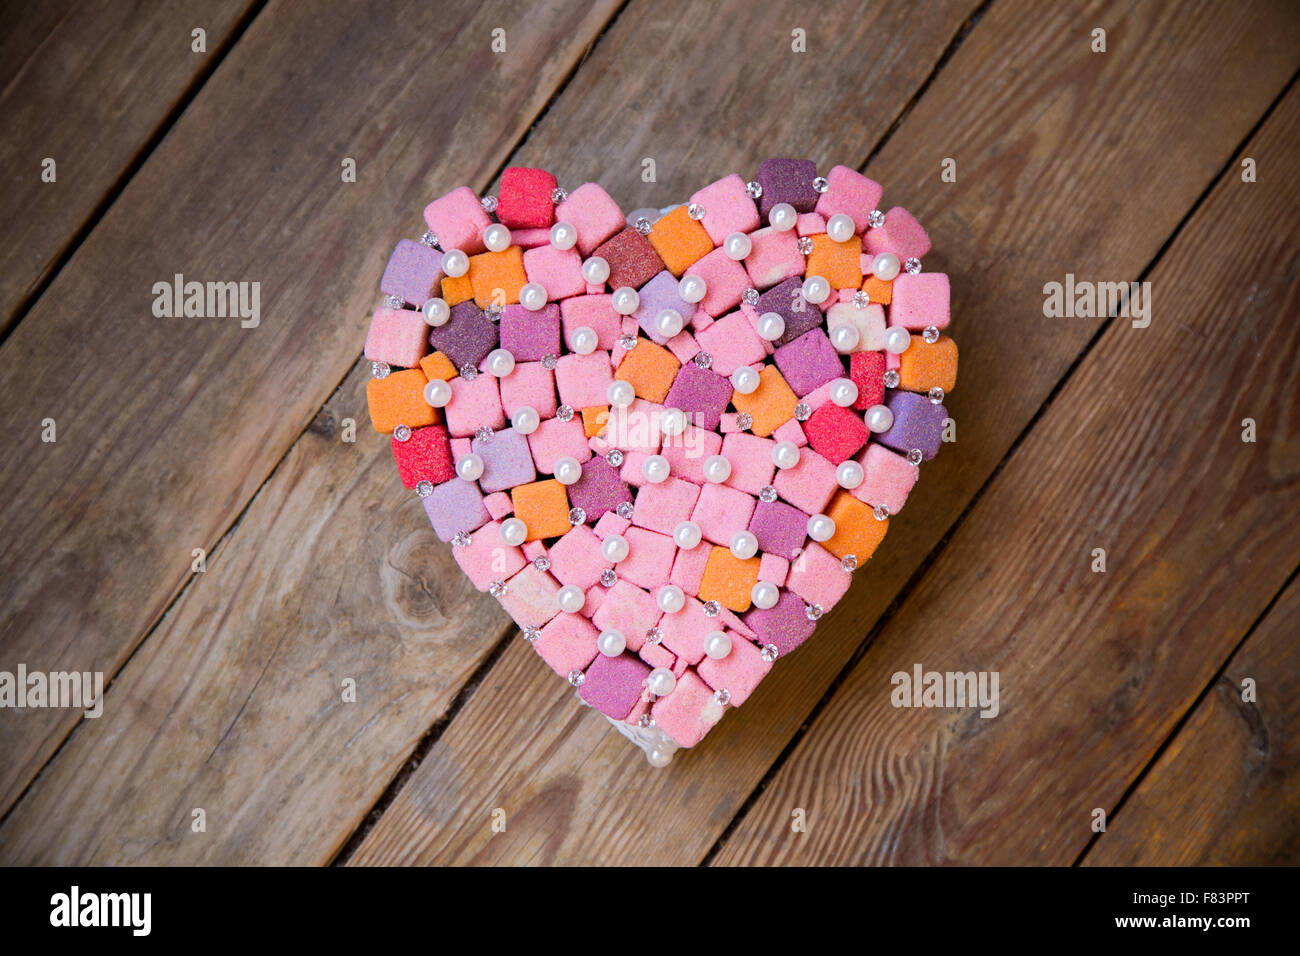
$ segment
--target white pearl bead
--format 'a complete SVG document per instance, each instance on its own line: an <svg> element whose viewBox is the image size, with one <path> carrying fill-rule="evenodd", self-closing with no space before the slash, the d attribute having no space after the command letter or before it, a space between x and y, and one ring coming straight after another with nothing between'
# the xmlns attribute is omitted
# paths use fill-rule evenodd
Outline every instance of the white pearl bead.
<svg viewBox="0 0 1300 956"><path fill-rule="evenodd" d="M613 293L612 304L615 311L622 315L629 315L637 311L640 303L639 295L635 289L627 286L621 286Z"/></svg>
<svg viewBox="0 0 1300 956"><path fill-rule="evenodd" d="M663 585L656 593L656 600L658 608L665 613L678 613L685 607L685 595L681 588L675 585Z"/></svg>
<svg viewBox="0 0 1300 956"><path fill-rule="evenodd" d="M735 391L742 394L750 394L758 388L760 383L760 376L752 367L742 366L733 372L730 379Z"/></svg>
<svg viewBox="0 0 1300 956"><path fill-rule="evenodd" d="M502 522L500 529L500 534L504 543L513 546L520 546L526 541L527 529L525 523L517 517L511 517Z"/></svg>
<svg viewBox="0 0 1300 956"><path fill-rule="evenodd" d="M896 254L887 252L875 256L872 263L872 274L884 281L891 281L898 275L901 267L899 258Z"/></svg>
<svg viewBox="0 0 1300 956"><path fill-rule="evenodd" d="M721 483L726 481L732 473L732 465L728 459L720 455L712 455L707 458L703 466L703 472L707 481L714 483Z"/></svg>
<svg viewBox="0 0 1300 956"><path fill-rule="evenodd" d="M557 603L561 610L568 613L579 613L585 604L585 594L583 590L575 585L568 585L561 588L556 595Z"/></svg>
<svg viewBox="0 0 1300 956"><path fill-rule="evenodd" d="M760 337L769 341L778 340L785 332L786 326L784 318L777 312L766 312L759 316L757 331Z"/></svg>
<svg viewBox="0 0 1300 956"><path fill-rule="evenodd" d="M568 486L576 483L582 477L582 468L577 459L569 456L564 456L555 461L553 474L554 478L562 484Z"/></svg>
<svg viewBox="0 0 1300 956"><path fill-rule="evenodd" d="M737 531L730 539L729 548L732 554L739 559L746 559L754 557L758 550L758 542L756 536L750 531Z"/></svg>
<svg viewBox="0 0 1300 956"><path fill-rule="evenodd" d="M611 563L616 564L626 559L630 552L630 545L626 538L620 535L611 535L604 540L601 545L602 556Z"/></svg>
<svg viewBox="0 0 1300 956"><path fill-rule="evenodd" d="M859 344L862 337L859 330L855 325L835 325L831 330L830 337L833 347L840 353L851 353Z"/></svg>
<svg viewBox="0 0 1300 956"><path fill-rule="evenodd" d="M584 261L581 269L584 280L590 285L603 285L607 280L610 273L610 268L608 263L602 256L593 256Z"/></svg>
<svg viewBox="0 0 1300 956"><path fill-rule="evenodd" d="M677 546L684 550L690 550L699 545L702 539L702 530L698 524L688 520L679 523L674 530L673 537Z"/></svg>
<svg viewBox="0 0 1300 956"><path fill-rule="evenodd" d="M911 343L911 336L909 330L900 326L892 326L886 330L884 339L886 351L896 354L900 354L908 349Z"/></svg>
<svg viewBox="0 0 1300 956"><path fill-rule="evenodd" d="M438 297L434 297L425 301L421 309L426 324L432 327L438 327L444 325L450 318L450 309L446 301Z"/></svg>
<svg viewBox="0 0 1300 956"><path fill-rule="evenodd" d="M534 282L528 282L519 291L519 302L526 309L533 312L540 311L547 303L547 291L542 284Z"/></svg>
<svg viewBox="0 0 1300 956"><path fill-rule="evenodd" d="M713 631L706 637L705 652L708 657L715 660L725 659L731 652L732 644L730 636L722 631Z"/></svg>
<svg viewBox="0 0 1300 956"><path fill-rule="evenodd" d="M569 338L570 347L573 352L583 355L592 353L598 347L598 333L590 327L582 326L574 330Z"/></svg>
<svg viewBox="0 0 1300 956"><path fill-rule="evenodd" d="M514 411L510 417L512 428L521 435L528 435L535 431L540 425L540 415L532 406L521 406Z"/></svg>
<svg viewBox="0 0 1300 956"><path fill-rule="evenodd" d="M678 294L683 301L690 303L697 303L703 300L707 292L707 284L702 277L695 275L686 275L680 280Z"/></svg>
<svg viewBox="0 0 1300 956"><path fill-rule="evenodd" d="M779 468L784 469L794 468L798 464L800 457L799 448L791 441L780 441L772 448L771 455L773 463Z"/></svg>
<svg viewBox="0 0 1300 956"><path fill-rule="evenodd" d="M566 222L557 222L550 229L550 242L556 248L562 250L569 250L576 244L578 237L577 230L573 224Z"/></svg>
<svg viewBox="0 0 1300 956"><path fill-rule="evenodd" d="M456 464L456 471L459 477L467 481L477 481L483 474L485 467L484 459L476 453L472 453L459 460Z"/></svg>
<svg viewBox="0 0 1300 956"><path fill-rule="evenodd" d="M752 241L747 234L740 232L733 232L726 236L723 245L726 255L733 260L740 261L746 258L752 252Z"/></svg>
<svg viewBox="0 0 1300 956"><path fill-rule="evenodd" d="M777 203L771 209L768 217L770 225L778 231L788 231L794 228L797 223L798 213L790 203Z"/></svg>
<svg viewBox="0 0 1300 956"><path fill-rule="evenodd" d="M672 693L676 685L676 677L669 668L660 667L652 670L646 679L648 688L652 694L662 697Z"/></svg>
<svg viewBox="0 0 1300 956"><path fill-rule="evenodd" d="M607 388L607 397L611 405L615 407L625 407L631 404L635 397L634 385L625 380L613 380Z"/></svg>
<svg viewBox="0 0 1300 956"><path fill-rule="evenodd" d="M881 433L889 430L893 424L893 414L890 408L884 405L874 405L867 409L864 419L869 430L874 433Z"/></svg>
<svg viewBox="0 0 1300 956"><path fill-rule="evenodd" d="M447 276L458 277L465 275L469 268L468 255L459 249L453 249L445 252L441 260L441 269Z"/></svg>
<svg viewBox="0 0 1300 956"><path fill-rule="evenodd" d="M775 606L779 599L779 588L770 582L760 580L754 584L751 590L751 600L758 609L769 609Z"/></svg>
<svg viewBox="0 0 1300 956"><path fill-rule="evenodd" d="M483 243L488 250L494 252L502 252L510 246L512 237L509 228L501 224L494 224L487 227L482 234Z"/></svg>
<svg viewBox="0 0 1300 956"><path fill-rule="evenodd" d="M663 747L653 747L646 756L648 761L654 768L662 768L668 766L671 762L673 755L673 751Z"/></svg>
<svg viewBox="0 0 1300 956"><path fill-rule="evenodd" d="M681 435L685 430L687 423L686 415L681 409L668 408L660 415L659 426L662 433L669 436Z"/></svg>
<svg viewBox="0 0 1300 956"><path fill-rule="evenodd" d="M684 321L682 315L676 310L668 308L659 312L655 319L655 328L659 335L666 339L670 339L679 334L684 329Z"/></svg>
<svg viewBox="0 0 1300 956"><path fill-rule="evenodd" d="M838 378L831 383L830 395L833 402L837 405L843 407L848 407L857 401L859 391L857 385L848 378Z"/></svg>
<svg viewBox="0 0 1300 956"><path fill-rule="evenodd" d="M515 358L507 349L496 349L488 354L485 364L487 371L494 376L500 378L506 377L514 371L515 365Z"/></svg>
<svg viewBox="0 0 1300 956"><path fill-rule="evenodd" d="M830 295L832 290L829 282L824 277L815 275L805 278L802 287L802 292L805 299L809 302L819 304L825 301Z"/></svg>
<svg viewBox="0 0 1300 956"><path fill-rule="evenodd" d="M670 476L670 465L667 459L661 455L651 455L644 460L642 466L642 473L646 481L652 484L662 483Z"/></svg>
<svg viewBox="0 0 1300 956"><path fill-rule="evenodd" d="M598 649L600 653L608 657L617 657L622 654L626 647L626 640L624 635L620 630L614 629L602 631L598 638Z"/></svg>
<svg viewBox="0 0 1300 956"><path fill-rule="evenodd" d="M450 386L446 381L439 379L433 379L428 382L424 390L424 401L432 407L444 407L449 403L452 397L452 391Z"/></svg>
<svg viewBox="0 0 1300 956"><path fill-rule="evenodd" d="M835 535L835 523L831 518L823 514L817 514L809 518L807 524L807 532L809 537L816 542L825 542Z"/></svg>
<svg viewBox="0 0 1300 956"><path fill-rule="evenodd" d="M849 490L857 488L864 480L864 471L862 466L856 461L849 460L841 463L836 469L836 481L843 488Z"/></svg>
<svg viewBox="0 0 1300 956"><path fill-rule="evenodd" d="M850 241L856 233L856 225L852 217L846 214L841 213L833 215L827 220L826 227L827 235L835 242L841 243Z"/></svg>

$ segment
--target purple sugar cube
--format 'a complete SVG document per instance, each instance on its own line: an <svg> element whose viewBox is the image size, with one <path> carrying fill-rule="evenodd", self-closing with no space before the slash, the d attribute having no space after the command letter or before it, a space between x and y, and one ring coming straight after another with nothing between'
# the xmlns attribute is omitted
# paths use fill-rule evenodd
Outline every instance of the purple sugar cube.
<svg viewBox="0 0 1300 956"><path fill-rule="evenodd" d="M607 512L613 510L624 501L631 503L633 498L630 488L620 477L618 470L601 457L594 457L582 464L582 474L578 481L568 487L568 496L571 507L583 509L588 524L594 523Z"/></svg>
<svg viewBox="0 0 1300 956"><path fill-rule="evenodd" d="M721 416L729 404L733 391L730 380L689 361L682 367L664 401L665 407L678 409L699 416L693 423L706 430L713 431L719 427Z"/></svg>
<svg viewBox="0 0 1300 956"><path fill-rule="evenodd" d="M814 187L814 180L817 176L816 164L812 161L786 158L772 158L763 161L759 164L755 178L762 188L762 194L759 201L759 211L765 221L773 205L780 203L788 203L801 213L813 212L820 195Z"/></svg>
<svg viewBox="0 0 1300 956"><path fill-rule="evenodd" d="M639 291L640 304L633 315L646 335L653 341L659 344L664 344L669 340L658 333L655 327L655 320L659 313L665 309L675 309L682 317L685 324L689 324L696 312L697 305L683 300L679 293L679 280L673 276L671 272L663 270L645 283Z"/></svg>
<svg viewBox="0 0 1300 956"><path fill-rule="evenodd" d="M747 529L756 536L760 551L777 555L787 560L794 560L804 544L809 516L795 507L779 500L770 502L759 500Z"/></svg>
<svg viewBox="0 0 1300 956"><path fill-rule="evenodd" d="M441 351L459 368L469 364L477 366L498 344L498 331L496 326L473 301L466 301L451 307L449 320L443 325L432 329L429 336L430 344L437 350Z"/></svg>
<svg viewBox="0 0 1300 956"><path fill-rule="evenodd" d="M905 454L912 449L920 449L925 460L933 459L940 448L944 420L949 416L944 405L931 402L928 397L907 391L894 390L887 393L885 404L893 414L893 424L890 429L875 436L875 440L885 446Z"/></svg>
<svg viewBox="0 0 1300 956"><path fill-rule="evenodd" d="M436 249L408 239L399 241L390 257L381 281L381 291L385 294L399 297L418 308L428 299L436 295L438 284L443 276L441 268L441 253Z"/></svg>
<svg viewBox="0 0 1300 956"><path fill-rule="evenodd" d="M776 349L774 355L774 362L790 387L798 396L803 397L828 382L846 375L843 362L824 332L819 327Z"/></svg>
<svg viewBox="0 0 1300 956"><path fill-rule="evenodd" d="M651 672L651 668L632 653L624 653L614 658L599 653L587 669L579 693L584 701L614 720L625 720L639 701L644 682Z"/></svg>
<svg viewBox="0 0 1300 956"><path fill-rule="evenodd" d="M546 355L559 356L561 352L561 311L558 303L548 303L543 309L533 312L517 304L504 306L500 321L500 346L510 352L518 362L540 360Z"/></svg>
<svg viewBox="0 0 1300 956"><path fill-rule="evenodd" d="M480 455L484 463L484 471L478 482L484 492L489 493L508 490L518 485L530 483L536 479L536 472L527 438L512 428L506 428L493 434L492 438L486 441L476 438L471 441L472 451Z"/></svg>
<svg viewBox="0 0 1300 956"><path fill-rule="evenodd" d="M769 311L781 315L785 322L785 333L775 341L777 345L787 344L807 332L822 325L824 316L819 306L804 299L802 292L802 278L792 277L761 294L754 308L759 316Z"/></svg>
<svg viewBox="0 0 1300 956"><path fill-rule="evenodd" d="M484 497L476 483L457 478L435 485L431 494L423 499L423 505L437 535L442 542L449 542L459 532L473 532L489 521L490 515L484 503Z"/></svg>
<svg viewBox="0 0 1300 956"><path fill-rule="evenodd" d="M774 644L781 655L788 653L806 641L816 628L816 622L808 618L804 601L792 591L782 589L776 605L768 609L754 608L742 616L744 623L754 631L759 645Z"/></svg>

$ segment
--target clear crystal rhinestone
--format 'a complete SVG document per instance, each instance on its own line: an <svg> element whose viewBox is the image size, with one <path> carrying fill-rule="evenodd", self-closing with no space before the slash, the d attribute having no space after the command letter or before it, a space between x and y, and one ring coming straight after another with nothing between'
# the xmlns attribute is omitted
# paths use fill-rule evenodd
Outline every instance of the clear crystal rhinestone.
<svg viewBox="0 0 1300 956"><path fill-rule="evenodd" d="M652 228L652 224L648 218L642 216L635 219L634 226L636 232L642 236L648 235Z"/></svg>
<svg viewBox="0 0 1300 956"><path fill-rule="evenodd" d="M431 231L426 230L422 235L420 240L421 244L432 247L437 246L438 242L438 237Z"/></svg>
<svg viewBox="0 0 1300 956"><path fill-rule="evenodd" d="M417 495L422 498L428 497L433 492L433 485L431 481L427 480L422 480L417 483L416 489Z"/></svg>
<svg viewBox="0 0 1300 956"><path fill-rule="evenodd" d="M541 359L541 363L544 369L551 370L555 369L558 362L558 358L556 355L548 353L543 355Z"/></svg>
<svg viewBox="0 0 1300 956"><path fill-rule="evenodd" d="M878 228L883 225L885 217L879 210L872 210L867 217L868 227L873 229Z"/></svg>
<svg viewBox="0 0 1300 956"><path fill-rule="evenodd" d="M921 272L921 264L920 260L914 257L908 257L904 263L904 268L907 273L914 275Z"/></svg>
<svg viewBox="0 0 1300 956"><path fill-rule="evenodd" d="M703 603L703 611L706 616L712 618L716 617L720 614L721 608L720 603L714 600L710 600Z"/></svg>
<svg viewBox="0 0 1300 956"><path fill-rule="evenodd" d="M534 559L533 564L536 570L545 572L550 569L551 563L548 557L544 555L541 555Z"/></svg>
<svg viewBox="0 0 1300 956"><path fill-rule="evenodd" d="M705 214L705 209L700 203L690 203L687 208L687 213L690 219L698 221L702 220Z"/></svg>
<svg viewBox="0 0 1300 956"><path fill-rule="evenodd" d="M567 422L573 419L574 414L574 410L566 404L562 404L557 408L556 417L563 422Z"/></svg>
<svg viewBox="0 0 1300 956"><path fill-rule="evenodd" d="M761 184L756 181L750 181L746 183L746 194L752 199L757 199L761 198L763 191Z"/></svg>
<svg viewBox="0 0 1300 956"><path fill-rule="evenodd" d="M540 636L540 632L537 627L529 625L524 627L522 633L523 638L530 642L536 641Z"/></svg>
<svg viewBox="0 0 1300 956"><path fill-rule="evenodd" d="M387 377L391 370L387 363L380 361L374 361L371 365L372 376L377 379L382 379Z"/></svg>
<svg viewBox="0 0 1300 956"><path fill-rule="evenodd" d="M877 505L873 510L873 517L878 521L883 521L888 519L890 513L886 505Z"/></svg>
<svg viewBox="0 0 1300 956"><path fill-rule="evenodd" d="M467 381L471 381L477 377L478 373L478 367L471 363L467 363L460 368L460 375Z"/></svg>
<svg viewBox="0 0 1300 956"><path fill-rule="evenodd" d="M571 524L576 526L584 524L586 520L586 514L585 510L579 507L574 507L569 511L568 518Z"/></svg>
<svg viewBox="0 0 1300 956"><path fill-rule="evenodd" d="M618 515L623 518L628 519L632 517L634 509L632 501L623 501L618 504L615 510Z"/></svg>
<svg viewBox="0 0 1300 956"><path fill-rule="evenodd" d="M613 587L617 582L618 578L616 572L612 569L604 569L600 575L600 583L606 587Z"/></svg>
<svg viewBox="0 0 1300 956"><path fill-rule="evenodd" d="M897 388L899 381L899 375L897 370L889 370L884 373L883 382L886 388Z"/></svg>
<svg viewBox="0 0 1300 956"><path fill-rule="evenodd" d="M766 644L761 651L761 656L764 661L770 663L777 659L779 652L776 644Z"/></svg>
<svg viewBox="0 0 1300 956"><path fill-rule="evenodd" d="M649 728L653 722L649 714L643 714L638 717L638 726L642 728Z"/></svg>
<svg viewBox="0 0 1300 956"><path fill-rule="evenodd" d="M922 336L924 341L929 344L933 344L939 340L940 333L937 327L931 325L924 328Z"/></svg>
<svg viewBox="0 0 1300 956"><path fill-rule="evenodd" d="M468 547L472 541L471 536L466 531L458 531L454 536L452 540L453 547L462 548Z"/></svg>
<svg viewBox="0 0 1300 956"><path fill-rule="evenodd" d="M773 486L768 485L761 488L759 493L759 497L763 502L770 503L776 501L778 496L776 490Z"/></svg>
<svg viewBox="0 0 1300 956"><path fill-rule="evenodd" d="M474 436L475 440L482 444L486 444L492 442L494 435L493 430L487 426L480 426L476 431Z"/></svg>
<svg viewBox="0 0 1300 956"><path fill-rule="evenodd" d="M795 419L799 421L805 421L809 419L812 413L811 407L807 403L801 402L795 406L794 413Z"/></svg>
<svg viewBox="0 0 1300 956"><path fill-rule="evenodd" d="M488 591L490 595L496 598L502 597L507 591L507 586L502 580L494 580L489 585Z"/></svg>
<svg viewBox="0 0 1300 956"><path fill-rule="evenodd" d="M812 237L804 236L797 239L797 248L800 253L804 255L808 255L812 253L814 247Z"/></svg>
<svg viewBox="0 0 1300 956"><path fill-rule="evenodd" d="M605 456L608 464L614 467L621 467L625 459L624 451L617 449L612 449Z"/></svg>
<svg viewBox="0 0 1300 956"><path fill-rule="evenodd" d="M585 680L585 676L583 672L577 669L570 671L567 678L569 683L575 687L581 687Z"/></svg>
<svg viewBox="0 0 1300 956"><path fill-rule="evenodd" d="M745 290L742 296L744 302L747 304L752 306L758 303L760 296L759 292L755 288L750 288Z"/></svg>
<svg viewBox="0 0 1300 956"><path fill-rule="evenodd" d="M914 466L919 466L923 460L923 454L920 449L912 448L906 455L908 462Z"/></svg>
<svg viewBox="0 0 1300 956"><path fill-rule="evenodd" d="M724 689L720 689L714 693L714 701L720 705L725 706L729 704L731 696L728 690Z"/></svg>
<svg viewBox="0 0 1300 956"><path fill-rule="evenodd" d="M495 212L498 206L498 201L496 196L490 195L486 195L481 198L481 205L483 209L489 213Z"/></svg>
<svg viewBox="0 0 1300 956"><path fill-rule="evenodd" d="M945 391L940 387L936 386L929 389L928 394L930 402L937 405L943 403L945 396Z"/></svg>
<svg viewBox="0 0 1300 956"><path fill-rule="evenodd" d="M567 191L561 187L557 187L552 191L551 198L553 203L558 204L565 201L568 197Z"/></svg>
<svg viewBox="0 0 1300 956"><path fill-rule="evenodd" d="M499 320L503 312L503 307L494 302L489 304L484 310L485 315L491 320L495 322Z"/></svg>
<svg viewBox="0 0 1300 956"><path fill-rule="evenodd" d="M867 292L860 290L854 293L852 300L854 306L859 309L866 309L870 304L870 298Z"/></svg>
<svg viewBox="0 0 1300 956"><path fill-rule="evenodd" d="M407 442L411 436L411 431L410 427L404 424L400 424L394 429L393 436L398 442Z"/></svg>
<svg viewBox="0 0 1300 956"><path fill-rule="evenodd" d="M808 619L814 621L819 620L824 612L822 606L818 604L808 604L805 609L805 613Z"/></svg>
<svg viewBox="0 0 1300 956"><path fill-rule="evenodd" d="M736 417L736 426L742 431L747 431L753 426L753 418L751 414L747 412L739 412Z"/></svg>
<svg viewBox="0 0 1300 956"><path fill-rule="evenodd" d="M824 193L828 191L829 187L828 180L824 177L818 176L813 181L813 188L819 193Z"/></svg>
<svg viewBox="0 0 1300 956"><path fill-rule="evenodd" d="M647 630L645 637L645 642L652 644L659 644L662 639L662 632L660 628L655 625Z"/></svg>
<svg viewBox="0 0 1300 956"><path fill-rule="evenodd" d="M401 309L405 301L399 296L393 295L389 295L385 298L384 302L386 306L392 309Z"/></svg>
<svg viewBox="0 0 1300 956"><path fill-rule="evenodd" d="M634 335L628 334L621 337L619 343L620 347L626 351L632 350L635 346L637 342L637 337Z"/></svg>
<svg viewBox="0 0 1300 956"><path fill-rule="evenodd" d="M858 566L858 562L855 554L846 554L841 561L841 567L846 572L853 572Z"/></svg>
<svg viewBox="0 0 1300 956"><path fill-rule="evenodd" d="M712 357L708 352L702 351L693 356L693 361L696 366L703 369L710 369L712 362Z"/></svg>

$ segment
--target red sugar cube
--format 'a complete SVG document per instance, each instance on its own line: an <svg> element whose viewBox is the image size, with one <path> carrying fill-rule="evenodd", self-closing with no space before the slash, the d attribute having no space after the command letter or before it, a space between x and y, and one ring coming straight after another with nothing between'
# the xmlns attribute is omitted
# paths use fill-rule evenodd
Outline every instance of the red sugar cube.
<svg viewBox="0 0 1300 956"><path fill-rule="evenodd" d="M817 408L803 426L810 447L833 464L838 465L849 458L867 443L869 431L859 415L847 408L828 402Z"/></svg>
<svg viewBox="0 0 1300 956"><path fill-rule="evenodd" d="M554 223L554 205L551 195L558 185L555 176L545 170L521 167L508 167L502 175L496 212L499 221L511 229L548 228Z"/></svg>

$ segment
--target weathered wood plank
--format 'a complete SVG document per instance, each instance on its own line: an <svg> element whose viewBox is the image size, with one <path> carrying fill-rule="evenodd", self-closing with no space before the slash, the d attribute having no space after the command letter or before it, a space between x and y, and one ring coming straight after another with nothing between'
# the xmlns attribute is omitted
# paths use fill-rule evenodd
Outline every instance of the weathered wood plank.
<svg viewBox="0 0 1300 956"><path fill-rule="evenodd" d="M742 709L713 731L704 745L658 773L594 715L544 723L526 747L522 742L568 693L543 666L524 667L525 648L512 647L450 725L354 855L351 862L694 862L703 858L928 550L943 536L1100 324L1095 320L1041 321L1042 283L1070 271L1094 278L1135 278L1286 82L1296 66L1295 22L1285 5L1207 6L1195 17L1175 6L996 3L984 15L868 170L887 186L886 202L901 202L916 211L938 241L928 266L956 273L956 332L964 353L961 381L949 407L961 425L961 443L925 467L925 479L852 594L823 622L815 640L779 667ZM1110 29L1110 54L1089 53L1088 32L1103 19ZM483 823L484 808L503 807L512 822L495 836ZM940 160L949 155L958 160L958 182L939 182Z"/></svg>
<svg viewBox="0 0 1300 956"><path fill-rule="evenodd" d="M322 419L301 440L195 582L115 681L104 719L83 724L0 830L0 858L50 862L326 862L362 820L396 770L503 633L508 620L490 599L469 590L446 548L435 541L420 508L398 483L382 442L367 432L363 391L368 369L356 367ZM570 185L597 173L619 197L639 176L648 141L608 135L614 115L669 88L676 105L699 101L719 80L713 54L732 64L728 90L762 79L747 107L737 101L744 142L714 142L716 117L698 110L683 112L674 135L719 151L706 168L657 152L662 197L674 198L767 150L772 137L829 137L818 100L777 123L766 112L786 84L759 60L739 69L749 42L734 26L750 7L735 1L722 11L690 4L668 18L657 3L634 3L621 17L515 159L549 165ZM866 73L844 73L833 59L808 60L806 84L834 102L859 90L868 109L845 116L842 130L859 156L880 136L972 8L968 1L929 6L919 15L900 9L863 16L854 4L837 7L846 29L824 34L836 57L864 48L878 64ZM619 66L641 48L672 51L667 64L688 88L664 87L663 77ZM789 55L787 23L804 9L792 0L773 16L771 62ZM206 838L191 839L187 813L202 805L213 822ZM357 445L341 445L332 435L344 416L361 422ZM356 678L360 703L339 704L339 681ZM373 290L380 268L378 249L363 287ZM359 352L360 332L348 321L350 356ZM404 202L416 206L429 191L410 188ZM605 160L583 167L592 154Z"/></svg>
<svg viewBox="0 0 1300 956"><path fill-rule="evenodd" d="M0 221L5 223L6 238L0 249L0 337L12 326L22 305L47 278L57 262L191 86L212 64L210 59L249 11L253 0L202 0L198 2L29 2L6 11L4 35L0 42L0 115L4 116L5 134L0 140L0 167L6 171L6 188L0 192ZM191 30L206 30L206 54L191 51ZM55 182L42 181L43 163L48 158L55 161Z"/></svg>
<svg viewBox="0 0 1300 956"><path fill-rule="evenodd" d="M1293 425L1300 415L1300 229L1294 215L1300 188L1287 171L1300 145L1300 89L1293 89L1243 152L1270 173L1246 184L1234 163L1149 276L1154 312L1149 329L1116 319L1029 435L727 840L715 863L919 863L1070 864L1091 839L1094 808L1114 807L1300 561L1300 526L1278 518L1300 512L1300 451ZM919 664L927 670L1000 673L1000 714L985 720L972 709L896 709L890 676ZM807 809L808 832L792 833L788 823L794 806ZM1257 444L1243 442L1241 421L1251 416L1261 423ZM1106 551L1106 572L1093 572L1094 548ZM1186 816L1169 825L1194 829Z"/></svg>
<svg viewBox="0 0 1300 956"><path fill-rule="evenodd" d="M483 186L611 16L614 1L544 0L531 6L463 0L452 5L273 3L260 13L219 69L0 352L0 429L13 442L0 465L0 664L39 670L91 670L114 674L190 577L193 548L212 548L354 364L385 259L398 237L421 234L420 202L464 180ZM77 720L66 710L4 711L0 719L0 808L8 808ZM151 286L178 273L195 280L260 282L261 324L244 329L239 319L156 319ZM491 31L501 25L516 32L509 56L491 53ZM343 157L357 159L358 182L341 182ZM58 443L42 444L41 421L57 421ZM419 45L393 42L398 35L425 38Z"/></svg>
<svg viewBox="0 0 1300 956"><path fill-rule="evenodd" d="M1241 648L1138 787L1108 823L1106 831L1083 858L1083 865L1296 865L1300 860L1300 646L1294 638L1300 633L1300 583L1293 581ZM1243 681L1254 681L1258 698L1243 701Z"/></svg>

